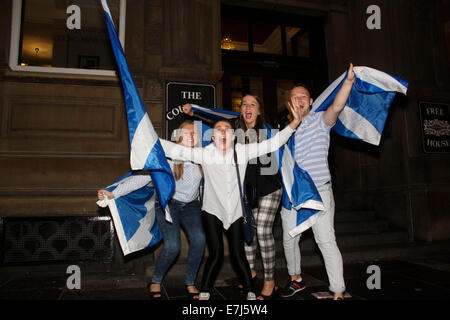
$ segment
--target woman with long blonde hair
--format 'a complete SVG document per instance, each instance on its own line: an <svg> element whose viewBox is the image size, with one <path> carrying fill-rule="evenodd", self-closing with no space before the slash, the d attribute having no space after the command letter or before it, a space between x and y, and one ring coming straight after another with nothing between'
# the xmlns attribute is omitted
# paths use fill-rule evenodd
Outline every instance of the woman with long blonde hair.
<svg viewBox="0 0 450 320"><path fill-rule="evenodd" d="M204 251L205 243L205 236L202 225L201 216L201 207L199 199L199 188L203 175L201 167L188 161L184 162L169 161L176 183L175 193L168 204L173 223L166 222L165 212L157 200L155 204L156 219L162 233L164 246L157 259L149 290L153 299L162 299L161 284L168 270L180 252L180 230L183 226L188 236L190 245L188 254L186 278L185 283L188 296L192 299L198 299L199 291L195 285L195 281ZM137 175L130 183L119 185L113 192L98 190L98 198L102 201L105 195L110 199L122 196L149 184L151 180L149 175ZM198 144L199 140L198 130L192 121L184 121L175 132L175 140L178 145L192 148Z"/></svg>

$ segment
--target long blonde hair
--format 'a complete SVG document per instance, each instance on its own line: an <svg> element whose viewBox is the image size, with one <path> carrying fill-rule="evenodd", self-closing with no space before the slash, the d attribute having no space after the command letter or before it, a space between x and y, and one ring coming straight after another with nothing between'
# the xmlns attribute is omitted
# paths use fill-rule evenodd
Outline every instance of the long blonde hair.
<svg viewBox="0 0 450 320"><path fill-rule="evenodd" d="M184 162L175 162L173 167L173 171L174 177L176 181L180 180L183 176L184 172ZM188 125L194 125L195 128L195 126L194 122L190 120L185 120L187 121L182 122L176 131L177 131L175 136L176 138L176 144L180 144L182 140L182 136L181 133L182 129ZM203 173L202 166L198 165L200 172L203 178Z"/></svg>

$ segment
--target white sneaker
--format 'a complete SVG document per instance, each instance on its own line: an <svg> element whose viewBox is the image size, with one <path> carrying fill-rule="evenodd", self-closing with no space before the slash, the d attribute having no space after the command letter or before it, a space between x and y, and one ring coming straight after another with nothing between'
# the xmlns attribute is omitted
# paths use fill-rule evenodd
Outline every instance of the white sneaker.
<svg viewBox="0 0 450 320"><path fill-rule="evenodd" d="M210 298L210 293L206 292L200 292L199 297L198 301L199 300L209 300Z"/></svg>
<svg viewBox="0 0 450 320"><path fill-rule="evenodd" d="M247 300L256 300L256 294L253 292L248 292L247 295Z"/></svg>

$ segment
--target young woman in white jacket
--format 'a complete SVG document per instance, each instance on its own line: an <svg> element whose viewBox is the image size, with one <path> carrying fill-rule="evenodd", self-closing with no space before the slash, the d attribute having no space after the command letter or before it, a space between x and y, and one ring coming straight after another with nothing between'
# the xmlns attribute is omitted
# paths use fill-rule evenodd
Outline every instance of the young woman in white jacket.
<svg viewBox="0 0 450 320"><path fill-rule="evenodd" d="M209 254L204 268L200 291L200 300L208 300L221 265L224 253L222 233L224 228L229 243L231 259L235 266L238 278L243 285L246 292L248 300L255 300L257 295L253 292L250 268L245 254L242 221L242 212L238 182L234 158L234 152L236 152L238 169L242 183L249 160L275 151L285 144L301 122L302 118L300 107L290 106L294 118L288 126L270 139L258 143L242 144L238 143L233 146L235 137L231 123L225 120L220 120L215 123L213 130L212 143L204 148L189 148L161 139L160 140L167 157L174 160L191 161L201 165L204 173L204 191L202 208L203 212L202 218Z"/></svg>

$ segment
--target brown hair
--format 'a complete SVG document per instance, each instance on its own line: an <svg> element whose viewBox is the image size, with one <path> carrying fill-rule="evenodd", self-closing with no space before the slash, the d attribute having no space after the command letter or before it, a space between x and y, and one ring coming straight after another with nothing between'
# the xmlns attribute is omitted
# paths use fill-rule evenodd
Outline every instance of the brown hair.
<svg viewBox="0 0 450 320"><path fill-rule="evenodd" d="M304 83L297 83L293 85L290 90L291 91L296 88L298 87L302 87L306 89L309 93L311 97L311 91L308 85Z"/></svg>
<svg viewBox="0 0 450 320"><path fill-rule="evenodd" d="M184 172L184 162L176 162L178 163L174 163L173 170L174 177L176 181L180 180L183 176ZM190 120L185 120L187 121L182 122L178 128L177 130L176 137L176 142L177 144L181 143L182 138L181 133L180 135L182 129L188 125L193 125L195 126L194 122ZM203 171L201 166L199 164L199 169L202 176L203 176Z"/></svg>
<svg viewBox="0 0 450 320"><path fill-rule="evenodd" d="M254 128L259 138L259 129L263 129L263 124L266 123L263 103L260 97L256 95L251 93L248 93L242 96L242 102L244 97L249 96L253 97L258 103L259 107L259 113L261 113L257 116L256 123ZM247 129L247 127L243 117L242 118L242 114L240 114L239 123L239 127L245 132ZM242 105L241 103L241 107L242 109Z"/></svg>
<svg viewBox="0 0 450 320"><path fill-rule="evenodd" d="M292 92L292 90L298 87L301 87L307 90L311 99L311 91L308 85L304 83L295 83L291 88L289 92ZM289 121L292 121L294 118L291 111L289 107L289 102L291 100L288 100L287 102L286 100L285 106L288 112L288 116L287 117Z"/></svg>
<svg viewBox="0 0 450 320"><path fill-rule="evenodd" d="M219 119L215 121L212 128L214 129L219 122L223 122L227 123L232 127L230 128L235 129L234 126L234 125L231 121L231 120L225 118L223 119Z"/></svg>

